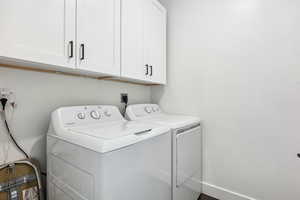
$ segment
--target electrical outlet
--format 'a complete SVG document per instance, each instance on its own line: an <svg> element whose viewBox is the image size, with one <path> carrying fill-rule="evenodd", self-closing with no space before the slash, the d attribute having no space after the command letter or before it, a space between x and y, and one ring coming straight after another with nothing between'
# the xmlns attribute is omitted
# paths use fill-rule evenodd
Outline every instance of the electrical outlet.
<svg viewBox="0 0 300 200"><path fill-rule="evenodd" d="M12 104L14 107L15 103L15 95L13 91L7 88L0 88L0 99L4 98L8 100L8 102Z"/></svg>
<svg viewBox="0 0 300 200"><path fill-rule="evenodd" d="M128 102L128 94L126 93L121 93L121 103L123 103L127 104Z"/></svg>
<svg viewBox="0 0 300 200"><path fill-rule="evenodd" d="M0 98L4 98L9 99L9 96L13 94L14 93L7 88L0 88Z"/></svg>

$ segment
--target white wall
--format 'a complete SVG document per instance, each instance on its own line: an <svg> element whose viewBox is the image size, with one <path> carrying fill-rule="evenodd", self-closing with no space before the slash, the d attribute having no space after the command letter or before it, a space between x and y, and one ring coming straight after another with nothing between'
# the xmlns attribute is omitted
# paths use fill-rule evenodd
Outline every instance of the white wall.
<svg viewBox="0 0 300 200"><path fill-rule="evenodd" d="M300 14L300 1L290 0L161 0L167 7L169 12L168 39L168 85L164 87L153 87L152 94L153 101L161 104L164 109L170 112L174 112L198 115L203 119L204 129L204 190L215 195L224 200L247 199L247 197L230 194L230 191L261 200L288 200L300 198L300 160L295 156L300 150Z"/></svg>
<svg viewBox="0 0 300 200"><path fill-rule="evenodd" d="M17 107L15 111L14 118L12 125L12 131L18 141L30 155L40 160L44 169L45 161L45 137L48 127L51 112L57 108L63 106L83 105L94 104L109 104L116 105L122 108L120 102L120 93L128 93L129 97L129 103L133 103L150 102L151 91L150 87L109 81L101 81L92 79L75 77L60 75L41 73L8 69L0 67L0 88L10 88L15 92L16 96ZM0 165L3 160L3 149L7 140L2 128L0 130ZM20 158L17 152L10 147L9 160Z"/></svg>

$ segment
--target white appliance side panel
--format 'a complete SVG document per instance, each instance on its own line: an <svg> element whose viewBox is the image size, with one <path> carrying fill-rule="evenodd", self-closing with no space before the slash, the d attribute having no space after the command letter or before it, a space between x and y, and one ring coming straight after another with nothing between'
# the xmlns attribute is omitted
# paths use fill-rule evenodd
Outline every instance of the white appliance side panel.
<svg viewBox="0 0 300 200"><path fill-rule="evenodd" d="M108 153L103 156L100 164L103 170L102 178L102 194L96 195L102 197L99 199L109 199L113 200L117 199L128 200L171 200L171 196L172 192L171 187L171 135L168 133L144 141L113 152Z"/></svg>
<svg viewBox="0 0 300 200"><path fill-rule="evenodd" d="M47 137L47 167L49 188L51 192L48 194L49 200L56 200L59 196L66 199L70 198L82 200L88 199L90 200L109 199L113 200L117 199L128 200L171 200L171 132L128 146L118 150L103 154L97 153L73 144L56 139L50 136Z"/></svg>
<svg viewBox="0 0 300 200"><path fill-rule="evenodd" d="M47 190L48 198L46 199L53 200L72 200L72 197L68 194L64 192L59 188L52 183L53 182L48 182L47 185Z"/></svg>
<svg viewBox="0 0 300 200"><path fill-rule="evenodd" d="M199 188L193 188L193 182L201 182L201 180L197 180L201 177L202 165L202 138L201 129L202 128L199 127L186 131L176 135L175 154L175 174L176 178L175 182L177 190L182 190L181 188L187 189L191 191L190 196L194 192L196 193L202 190Z"/></svg>
<svg viewBox="0 0 300 200"><path fill-rule="evenodd" d="M50 191L48 194L48 200L69 199L67 198L82 200L96 200L94 192L96 183L97 184L95 179L96 173L101 173L97 169L97 154L94 152L70 143L47 136L47 179Z"/></svg>
<svg viewBox="0 0 300 200"><path fill-rule="evenodd" d="M66 193L61 190L60 188L56 187L55 186L54 192L54 196L55 200L73 200L73 198L69 196L70 195Z"/></svg>

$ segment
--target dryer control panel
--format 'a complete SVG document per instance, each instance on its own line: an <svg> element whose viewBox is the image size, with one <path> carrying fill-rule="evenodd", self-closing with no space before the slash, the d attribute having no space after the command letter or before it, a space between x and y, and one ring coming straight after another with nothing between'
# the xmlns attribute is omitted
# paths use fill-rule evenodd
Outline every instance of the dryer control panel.
<svg viewBox="0 0 300 200"><path fill-rule="evenodd" d="M161 109L160 109L159 105L155 104L137 104L135 105L131 105L127 107L126 112L126 116L131 119L136 120L140 118L146 117L148 116L152 116L156 114L162 113Z"/></svg>

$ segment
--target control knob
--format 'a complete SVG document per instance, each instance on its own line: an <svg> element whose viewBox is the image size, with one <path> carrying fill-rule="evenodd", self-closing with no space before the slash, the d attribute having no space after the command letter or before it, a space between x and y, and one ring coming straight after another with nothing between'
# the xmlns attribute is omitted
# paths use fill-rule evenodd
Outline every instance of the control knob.
<svg viewBox="0 0 300 200"><path fill-rule="evenodd" d="M151 112L151 108L147 106L146 108L145 106L145 111L150 114Z"/></svg>
<svg viewBox="0 0 300 200"><path fill-rule="evenodd" d="M99 120L101 117L100 113L97 111L94 110L90 112L90 116L94 119Z"/></svg>
<svg viewBox="0 0 300 200"><path fill-rule="evenodd" d="M81 112L77 114L77 118L82 120L85 119L85 113Z"/></svg>
<svg viewBox="0 0 300 200"><path fill-rule="evenodd" d="M104 113L104 114L106 117L110 117L112 115L110 111L106 110Z"/></svg>

